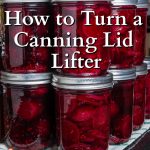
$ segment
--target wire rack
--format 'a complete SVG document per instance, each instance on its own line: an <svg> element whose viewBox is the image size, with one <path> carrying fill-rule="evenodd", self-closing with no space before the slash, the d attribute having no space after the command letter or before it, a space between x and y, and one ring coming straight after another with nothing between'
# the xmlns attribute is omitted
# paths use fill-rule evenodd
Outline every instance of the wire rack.
<svg viewBox="0 0 150 150"><path fill-rule="evenodd" d="M134 145L132 144L139 141L140 141L141 138L147 133L150 128L150 120L145 120L145 121L141 129L136 131L133 131L133 133L129 141L123 144L117 145L110 145L108 150L124 150L128 148L129 146L131 150L132 148L132 146L130 147L130 145Z"/></svg>

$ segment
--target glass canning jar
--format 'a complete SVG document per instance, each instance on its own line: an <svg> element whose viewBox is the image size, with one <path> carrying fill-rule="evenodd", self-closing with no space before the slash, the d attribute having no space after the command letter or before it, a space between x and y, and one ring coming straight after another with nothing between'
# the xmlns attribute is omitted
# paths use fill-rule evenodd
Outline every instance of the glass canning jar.
<svg viewBox="0 0 150 150"><path fill-rule="evenodd" d="M110 117L109 110L111 96L112 82L112 74L107 74L106 76L96 77L89 77L79 78L75 77L63 76L54 75L53 78L52 84L55 90L55 99L57 108L56 113L57 111L57 134L58 144L60 147L60 149L69 150L85 149L92 150L106 150L108 146L110 124Z"/></svg>
<svg viewBox="0 0 150 150"><path fill-rule="evenodd" d="M34 37L38 37L39 38L44 36L45 37L49 36L49 32L50 28L48 27L49 23L45 24L44 26L42 22L40 25L37 24L36 19L32 19L36 16L46 16L50 15L50 11L49 0L21 0L23 1L15 0L4 0L4 10L6 11L10 11L11 13L10 17L16 17L16 15L15 11L20 11L20 16L16 18L19 20L20 25L15 25L16 23L16 19L9 19L9 23L12 25L5 25L5 45L3 55L3 63L4 71L14 73L39 73L48 72L50 69L50 55L51 49L50 51L48 47L39 47L41 46L36 47L32 47L28 45L29 46L21 47L17 46L14 40L15 35L20 32L24 32L28 34L28 36L21 34L18 39L19 43L23 45L27 43L31 43L30 38ZM31 25L26 25L22 21L25 16L31 16L24 19L26 23L26 24L30 24L31 22ZM6 12L5 14L5 20L6 18Z"/></svg>
<svg viewBox="0 0 150 150"><path fill-rule="evenodd" d="M135 52L134 65L142 65L143 61L144 61L145 53L145 47L146 49L145 45L146 41L147 25L147 18L148 4L148 0L138 0L136 12L136 15L141 16L142 22L143 24L140 26L136 26L135 29Z"/></svg>
<svg viewBox="0 0 150 150"><path fill-rule="evenodd" d="M3 123L5 135L3 139L3 143L9 148L7 149L23 150L27 149L34 150L42 150L48 148L52 148L55 143L55 131L54 108L54 104L53 97L51 93L50 78L50 73L29 74L31 75L19 74L13 74L2 72L1 81L3 85L3 99L1 99L3 108L2 117L3 115Z"/></svg>
<svg viewBox="0 0 150 150"><path fill-rule="evenodd" d="M93 0L95 1L85 0L83 1L79 0L75 1L67 0L61 1L63 0L53 0L53 4L54 26L54 33L55 37L62 37L65 39L68 37L67 32L69 32L72 34L69 36L71 39L71 46L69 47L63 47L63 48L59 46L54 48L54 52L58 54L58 60L57 62L60 67L64 64L66 56L64 55L68 54L69 62L69 68L64 67L60 69L56 69L56 72L62 74L77 76L89 76L104 75L107 71L108 68L110 64L109 49L104 47L103 46L105 42L105 36L102 32L108 32L110 31L110 27L106 25L96 25L95 18L95 16L106 16L104 17L110 16L111 10L111 6L109 0ZM56 16L57 16L60 15L64 17L69 15L73 17L75 21L72 25L68 26L64 24L60 26L57 25L56 20ZM92 53L90 52L94 52L92 48L88 50L88 52L85 50L87 49L85 45L87 44L87 40L90 36L91 37L97 38L96 42L92 45L97 48L96 52ZM86 68L85 66L85 62L89 59L99 59L101 60L97 63L100 68ZM71 69L72 63L71 59L73 55L77 50L80 54L75 54L75 59L79 59L80 57L83 59L82 64L83 68L80 68L76 62L75 63L76 68ZM87 21L86 22L86 18L87 18L85 13L81 14L81 11L94 11L95 14L90 14L90 24L92 25L85 25ZM82 40L78 40L77 43L77 47L73 46L75 42L74 42L73 38L75 37L81 37ZM83 47L81 43L83 43ZM90 40L89 43L91 42Z"/></svg>
<svg viewBox="0 0 150 150"><path fill-rule="evenodd" d="M150 119L150 57L146 57L144 61L144 63L148 64L147 65L148 73L146 79L146 112L145 116L146 114L146 119Z"/></svg>
<svg viewBox="0 0 150 150"><path fill-rule="evenodd" d="M129 31L132 31L133 39L132 39L134 42L135 31L135 27L133 23L134 22L134 18L136 14L136 6L137 0L113 0L112 2L113 6L112 7L112 11L111 15L114 16L125 16L127 25L121 25L124 22L120 21L120 25L115 25L116 23L115 19L114 22L114 23L111 27L111 31L110 42L112 43L116 42L116 40L119 36L118 37L117 32L120 32L120 37L121 41L122 41L126 38L129 37ZM120 47L112 47L110 48L111 66L112 69L119 69L130 68L133 66L134 54L134 43L132 47L125 47L122 42ZM126 43L129 44L129 43L130 42Z"/></svg>
<svg viewBox="0 0 150 150"><path fill-rule="evenodd" d="M134 101L133 118L133 129L135 130L140 129L144 122L145 116L145 110L146 94L146 81L145 83L147 72L147 65L145 64L143 64L139 66L136 66L136 78L134 86Z"/></svg>
<svg viewBox="0 0 150 150"><path fill-rule="evenodd" d="M109 70L113 75L114 84L113 86L111 104L111 108L110 106L111 114L111 123L110 127L111 131L110 136L110 144L118 144L123 143L128 141L132 133L133 113L133 97L134 81L136 77L136 73L134 68L130 69L123 69Z"/></svg>

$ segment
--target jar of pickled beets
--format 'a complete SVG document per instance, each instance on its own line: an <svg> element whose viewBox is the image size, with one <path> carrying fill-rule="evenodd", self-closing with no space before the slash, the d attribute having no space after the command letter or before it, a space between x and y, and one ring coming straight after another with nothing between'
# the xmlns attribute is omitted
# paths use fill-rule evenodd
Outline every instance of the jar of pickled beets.
<svg viewBox="0 0 150 150"><path fill-rule="evenodd" d="M49 31L48 23L47 22L45 26L39 18L41 16L48 16L50 15L50 11L49 0L4 0L4 10L6 11L10 11L10 13L5 13L5 21L7 18L7 21L5 27L5 49L3 53L3 63L4 71L12 73L39 73L48 72L50 69L50 51L48 47L42 47L38 46L40 42L38 40L38 45L33 42L35 38L48 37ZM19 34L19 36L15 36L20 32L24 32L23 34ZM15 37L18 37L16 41ZM33 43L31 48L31 43ZM21 25L16 25L19 24ZM18 43L19 45L16 44Z"/></svg>
<svg viewBox="0 0 150 150"><path fill-rule="evenodd" d="M135 29L135 54L134 65L142 65L145 55L145 45L146 41L147 25L147 18L148 4L148 0L138 0L136 12L136 15L141 16L142 22L143 24L140 26L136 26Z"/></svg>
<svg viewBox="0 0 150 150"><path fill-rule="evenodd" d="M112 81L112 74L108 74L100 77L71 77L67 76L67 77L55 75L54 74L52 84L55 90L55 95L57 106L56 114L57 122L57 138L60 149L67 150L75 150L80 149L85 150L107 150L108 144L110 124L110 113L109 111L111 95Z"/></svg>
<svg viewBox="0 0 150 150"><path fill-rule="evenodd" d="M135 27L133 23L134 23L134 18L136 14L136 6L137 0L113 0L112 3L113 4L112 9L112 16L117 16L124 17L119 21L119 25L118 26L116 20L114 20L114 22L112 26L111 27L111 32L110 41L113 45L118 37L122 42L119 44L120 46L115 45L115 46L110 48L111 66L112 69L119 69L130 68L133 66L134 56L134 42L133 44L135 33ZM131 45L131 43L126 39L129 39L129 38L133 40Z"/></svg>
<svg viewBox="0 0 150 150"><path fill-rule="evenodd" d="M51 93L50 80L50 73L29 74L31 75L19 74L14 74L2 72L2 76L1 80L3 85L3 99L1 99L3 108L2 114L5 137L3 141L9 149L22 150L28 149L33 150L43 150L47 148L52 148L55 143L55 127L54 112L53 107L54 109L54 104L53 97Z"/></svg>
<svg viewBox="0 0 150 150"><path fill-rule="evenodd" d="M147 65L145 64L143 64L139 66L136 66L136 78L134 86L134 101L133 118L133 129L135 130L140 129L144 122L145 116L145 110L146 94L146 87L145 83L147 72Z"/></svg>
<svg viewBox="0 0 150 150"><path fill-rule="evenodd" d="M134 68L131 68L131 69L109 70L113 75L114 84L112 92L112 97L110 106L111 114L111 125L110 130L111 128L110 144L118 144L123 143L128 141L132 133L133 111L133 97L134 81L136 77L136 73Z"/></svg>
<svg viewBox="0 0 150 150"><path fill-rule="evenodd" d="M150 57L146 57L144 61L144 63L148 64L147 65L148 73L146 79L146 117L145 115L146 119L150 119Z"/></svg>
<svg viewBox="0 0 150 150"><path fill-rule="evenodd" d="M58 54L57 61L58 66L64 66L61 68L57 68L56 71L57 73L62 74L76 76L91 76L104 75L107 71L110 64L109 49L104 47L103 46L105 42L105 35L103 32L110 32L110 27L106 25L97 25L95 17L99 17L99 24L101 20L101 16L105 17L105 21L107 16L110 16L111 10L111 6L109 0L96 0L92 1L86 0L81 1L81 0L74 1L68 0L53 0L53 5L54 25L54 33L55 37L63 37L64 40L65 38L64 45L67 45L63 47L60 46L64 43L61 42L59 46L54 48L55 53ZM56 17L59 15L64 17L60 20L63 20L69 24L71 19L67 16L71 16L74 21L74 23L70 25L63 24L58 26L57 24ZM66 59L68 59L68 66L65 65ZM76 61L71 61L73 56ZM95 42L92 38L98 38ZM89 24L88 21L88 12L89 14ZM87 63L90 68L87 68Z"/></svg>

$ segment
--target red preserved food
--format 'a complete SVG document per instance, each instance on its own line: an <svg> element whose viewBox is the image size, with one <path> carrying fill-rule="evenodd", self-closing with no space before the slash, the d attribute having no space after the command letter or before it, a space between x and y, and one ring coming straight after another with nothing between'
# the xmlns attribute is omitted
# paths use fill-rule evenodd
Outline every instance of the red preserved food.
<svg viewBox="0 0 150 150"><path fill-rule="evenodd" d="M133 83L130 79L129 81L124 81L119 83L115 85L114 85L112 94L113 94L112 102L113 101L117 102L116 103L116 107L115 108L111 107L112 108L117 110L111 110L111 112L114 111L118 112L113 117L111 121L111 143L115 144L120 143L122 143L128 141L131 135L132 131L132 116L133 98ZM116 142L116 138L118 139ZM118 110L119 107L119 112ZM112 106L112 103L111 104Z"/></svg>
<svg viewBox="0 0 150 150"><path fill-rule="evenodd" d="M107 32L110 30L109 26L100 26L96 25L95 20L95 15L101 16L105 16L106 17L110 15L111 9L109 2L105 1L88 1L80 2L82 1L79 1L75 2L57 2L53 3L54 12L53 14L55 18L58 14L63 16L67 16L70 15L75 19L75 23L72 25L68 26L64 25L58 26L55 20L54 24L55 22L54 28L55 36L60 37L66 38L67 37L66 33L71 32L70 38L79 37L83 39L84 46L87 41L86 39L90 37L98 38L97 39L97 41L92 45L97 47L97 48L96 52L92 53L88 53L86 51L86 47L79 47L81 42L77 41L77 47L73 47L69 48L65 47L64 48L56 47L54 49L55 53L58 53L58 65L61 66L64 64L65 58L65 54L67 53L69 54L68 59L69 57L69 67L73 66L72 65L71 58L74 52L78 51L81 53L77 55L75 55L75 59L82 58L85 60L81 63L83 64L83 68L79 68L79 67L76 62L75 64L77 68L73 68L73 69L64 67L60 69L56 69L57 72L68 75L79 76L91 76L102 75L106 73L108 68L110 64L110 60L108 48L104 48L103 46L105 41L105 36L103 32ZM100 68L86 68L85 63L86 59L100 59L102 60L97 63ZM85 25L86 21L86 15L85 13L81 14L81 11L85 11L88 10L96 12L94 13L96 14L91 14L90 17L91 25L89 26ZM94 50L93 49L89 49L90 52ZM73 39L72 41L72 47L73 45Z"/></svg>
<svg viewBox="0 0 150 150"><path fill-rule="evenodd" d="M110 116L109 111L111 95L111 91L110 87L108 87L104 88L105 85L101 86L101 88L94 89L94 83L90 90L87 86L87 90L85 87L88 85L84 84L78 84L80 85L73 84L76 79L72 78L73 83L67 82L62 88L61 80L63 81L63 77L61 76L62 79L58 80L57 80L52 83L55 87L55 95L57 106L57 110L56 108L58 122L57 127L58 131L57 135L59 140L63 143L59 143L61 148L63 148L66 150L97 150L101 149L102 150L106 150L108 146L109 132L109 128ZM88 82L86 78L80 78L81 83L84 79L87 83ZM60 81L59 85L56 81ZM90 79L93 81L94 79L95 78Z"/></svg>
<svg viewBox="0 0 150 150"><path fill-rule="evenodd" d="M31 84L29 85L24 85L24 82L19 82L19 85L14 85L14 80L12 81L9 77L9 81L7 80L2 80L4 88L5 93L3 95L2 103L4 107L3 111L3 118L5 118L4 123L5 138L2 140L7 143L8 147L12 147L16 149L23 150L27 148L31 149L32 150L39 150L51 147L53 147L55 142L55 136L54 103L53 99L51 97L51 90L49 80L43 80L38 82L40 83L33 81L32 82L26 81L25 83ZM40 96L35 97L35 93L31 93L36 91ZM18 81L15 81L16 82L18 83Z"/></svg>
<svg viewBox="0 0 150 150"><path fill-rule="evenodd" d="M145 55L145 44L146 40L147 26L147 21L148 1L144 1L138 0L136 12L136 16L141 16L142 25L140 25L136 26L135 31L135 50L134 65L141 65L143 62Z"/></svg>
<svg viewBox="0 0 150 150"><path fill-rule="evenodd" d="M117 32L120 32L120 40L123 41L124 39L129 37L129 31L132 31L133 36L133 40L134 40L135 28L134 23L133 25L135 14L136 16L136 4L135 0L134 0L130 2L120 1L120 6L118 1L114 0L112 10L112 16L125 16L127 25L122 25L123 21L120 21L120 25L116 25L116 21L114 19L114 23L112 27L111 25L111 33L112 33L110 38L110 42L113 44L119 36L118 37ZM111 68L118 69L130 68L133 66L134 56L134 46L131 46L125 47L125 44L124 46L123 43L118 47L115 46L110 48L111 66ZM127 42L127 46L129 43L130 42ZM122 4L124 5L121 5Z"/></svg>
<svg viewBox="0 0 150 150"><path fill-rule="evenodd" d="M148 74L146 78L146 118L149 119L150 119L150 70L148 70Z"/></svg>
<svg viewBox="0 0 150 150"><path fill-rule="evenodd" d="M100 104L99 100L97 106L92 106L86 102L82 104L81 105L79 101L77 95L83 95L81 94L76 93L72 94L72 99L69 100L77 102L76 106L73 112L71 113L67 113L67 115L64 111L65 108L69 109L70 105L68 105L68 99L66 98L69 93L68 93L64 91L57 91L57 93L55 93L61 97L61 99L57 99L58 102L61 101L61 121L63 122L62 127L62 136L63 146L66 150L69 147L79 143L86 144L89 146L97 147L103 147L104 150L107 148L108 144L107 145L109 134L109 111L108 109L109 103L104 104ZM110 94L110 92L106 90L102 92L90 94L91 96L94 95L98 96L99 95ZM104 96L102 101L106 101L106 99ZM86 99L86 94L84 94L84 99ZM109 102L109 98L107 101ZM90 122L89 123L89 124L86 123ZM103 141L102 143L100 142Z"/></svg>
<svg viewBox="0 0 150 150"><path fill-rule="evenodd" d="M16 26L15 24L15 20L11 19L10 20L10 24L12 25L6 25L5 28L5 48L3 52L3 59L2 57L3 63L3 70L8 72L17 73L41 73L50 71L51 64L50 63L50 56L51 52L48 47L36 47L26 46L22 47L17 45L16 44L14 40L15 35L20 32L24 32L28 34L28 36L21 34L18 39L19 39L19 44L24 45L28 44L26 43L31 43L30 38L34 37L38 37L39 38L44 36L47 37L49 36L48 22L46 26L42 22L39 26L33 18L33 24L29 17L28 18L28 24L32 23L32 25L26 25L22 22L21 22L22 18L26 16L30 16L30 18L36 15L41 16L46 16L50 14L49 8L50 8L48 3L46 3L46 1L40 0L44 3L34 1L30 2L25 2L23 3L18 1L18 3L12 3L9 0L4 3L4 10L6 11L10 11L11 13L11 17L15 17L16 15L15 11L19 11L21 12L18 19L21 24L22 25Z"/></svg>
<svg viewBox="0 0 150 150"><path fill-rule="evenodd" d="M145 110L146 94L146 87L145 83L147 71L147 65L145 64L143 64L139 66L136 66L136 73L137 77L135 81L134 88L134 101L133 118L133 128L134 130L141 129L139 128L143 125L145 116Z"/></svg>
<svg viewBox="0 0 150 150"><path fill-rule="evenodd" d="M38 117L39 113L40 115L43 110L43 107L41 103L36 100L38 99L33 100L35 99L31 99L25 98L24 99L22 98L20 99L21 103L20 101L20 106L18 110L18 116L19 116L25 120L29 121L37 117Z"/></svg>
<svg viewBox="0 0 150 150"><path fill-rule="evenodd" d="M145 115L146 119L150 119L150 57L146 57L144 61L147 65L148 73L146 77L146 110Z"/></svg>
<svg viewBox="0 0 150 150"><path fill-rule="evenodd" d="M114 80L114 84L112 92L112 97L110 105L111 119L110 127L111 131L110 136L110 144L118 144L123 143L128 141L132 133L133 111L133 94L134 84L134 80L136 76L135 73L135 69L124 69L120 70L108 70L113 74Z"/></svg>
<svg viewBox="0 0 150 150"><path fill-rule="evenodd" d="M147 26L147 8L137 8L136 13L136 15L138 15L142 17L142 23L144 23L140 26L136 26L135 35L135 52L134 65L141 65L143 62L145 55L145 42L146 38Z"/></svg>

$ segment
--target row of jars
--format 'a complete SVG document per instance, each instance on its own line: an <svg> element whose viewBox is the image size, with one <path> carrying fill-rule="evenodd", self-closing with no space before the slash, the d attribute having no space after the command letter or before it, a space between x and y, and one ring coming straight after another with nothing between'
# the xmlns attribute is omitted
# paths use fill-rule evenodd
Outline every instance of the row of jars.
<svg viewBox="0 0 150 150"><path fill-rule="evenodd" d="M2 7L5 11L11 11L11 18L16 16L16 11L21 11L21 13L17 19L22 19L28 15L32 17L36 15L44 16L51 15L46 26L42 25L44 24L37 25L34 19L32 26L24 25L21 21L21 25L15 27L16 19L10 19L9 22L12 25L5 25L4 40L5 45L2 48L2 70L7 72L14 73L42 73L51 71L52 62L51 53L58 53L57 62L58 66L62 66L66 60L65 54L69 54L69 64L71 64L71 58L72 54L76 51L81 52L74 57L79 58L84 58L83 64L89 59L102 59L99 63L100 68L89 68L87 69L84 65L84 68L68 69L69 68L56 69L56 72L61 73L66 75L85 76L89 76L104 75L107 71L108 68L120 69L131 68L135 65L141 65L143 61L145 54L144 55L146 33L147 23L147 0L113 0L110 4L110 0L96 1L66 1L56 0L52 1L52 5L50 5L49 0L30 0L32 1L25 0L21 1L15 0L4 0ZM73 37L83 37L83 43L86 43L86 38L90 37L94 37L98 39L94 45L97 47L97 51L94 53L86 53L86 48L82 47L74 48L69 48L65 47L61 48L59 46L54 48L48 47L33 47L27 46L22 48L16 45L14 41L14 36L19 32L24 32L28 33L28 36L20 35L19 40L20 43L25 44L29 41L30 38L35 37L41 38L42 37L63 37L64 39L68 37L67 32L71 32L70 38L73 39ZM129 32L131 29L133 32L133 40L134 46L130 47L125 47L121 43L122 48L120 47L109 48L103 47L105 39L103 32L111 32L110 41L112 43L114 43L118 37L117 32L120 32L120 40L122 41L129 36ZM123 25L116 25L116 20L112 18L112 26L97 26L95 22L95 15L107 17L111 15L114 16L125 16L126 20L127 26ZM75 23L70 26L63 25L59 26L56 23L56 16L58 15L66 16L70 15L75 19ZM96 11L94 15L91 15L92 26L85 26L86 15L84 14L81 15L81 11L85 11L86 10ZM142 18L142 26L134 26L133 24L135 15L140 15ZM6 18L6 12L5 15Z"/></svg>
<svg viewBox="0 0 150 150"><path fill-rule="evenodd" d="M65 76L54 74L51 83L50 73L28 74L16 74L4 72L1 73L1 82L2 84L0 98L1 96L0 107L0 142L2 142L6 145L0 145L0 148L5 147L17 150L23 150L27 149L34 150L42 150L49 147L54 149L69 150L107 150L109 144L120 144L128 141L131 135L133 130L140 129L144 122L145 116L150 119L150 64L150 58L146 58L144 62L148 64L143 64L134 68L121 70L109 70L109 74L98 77L77 77ZM145 93L147 91L146 97L147 101L145 101ZM148 74L146 77L147 71L147 65L148 67ZM146 102L146 114L145 111L145 102Z"/></svg>

